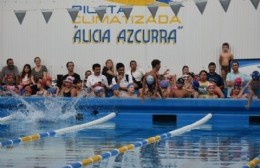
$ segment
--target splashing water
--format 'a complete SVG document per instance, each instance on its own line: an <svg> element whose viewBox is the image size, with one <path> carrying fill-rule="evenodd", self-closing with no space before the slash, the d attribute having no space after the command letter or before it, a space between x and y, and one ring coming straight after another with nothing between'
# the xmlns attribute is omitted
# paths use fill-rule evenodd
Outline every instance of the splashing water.
<svg viewBox="0 0 260 168"><path fill-rule="evenodd" d="M13 92L10 92L11 95L19 100L21 103L17 105L18 110L10 113L10 115L2 118L0 118L0 123L5 123L11 120L22 120L27 122L46 121L54 122L60 120L66 120L70 118L74 118L77 113L76 109L75 108L78 101L84 96L80 96L75 99L72 99L72 101L65 101L62 99L55 97L42 97L44 98L43 102L37 102L40 104L34 103L29 103L22 97Z"/></svg>

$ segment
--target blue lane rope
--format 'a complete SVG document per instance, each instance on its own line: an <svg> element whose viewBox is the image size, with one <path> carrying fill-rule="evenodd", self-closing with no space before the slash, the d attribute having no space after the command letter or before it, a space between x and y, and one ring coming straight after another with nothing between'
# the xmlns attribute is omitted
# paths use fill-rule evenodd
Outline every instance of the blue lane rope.
<svg viewBox="0 0 260 168"><path fill-rule="evenodd" d="M103 117L93 121L83 124L73 126L60 129L47 132L30 135L22 137L20 137L16 139L11 139L1 142L0 143L0 147L10 147L17 144L24 142L36 141L36 140L49 137L53 137L57 135L61 135L66 133L78 131L94 125L100 124L105 122L115 117L117 113L113 112Z"/></svg>
<svg viewBox="0 0 260 168"><path fill-rule="evenodd" d="M185 132L190 131L203 124L207 122L212 116L212 114L209 114L204 117L196 122L190 125L185 126L179 129L171 131L170 132L159 135L142 140L144 141L139 141L133 144L129 144L121 147L120 148L116 148L109 152L106 152L99 155L95 155L86 159L79 161L63 167L64 168L78 168L89 165L93 163L98 162L102 160L107 159L113 156L117 156L118 154L123 153L129 150L147 145L148 144L154 143L174 136L182 134Z"/></svg>

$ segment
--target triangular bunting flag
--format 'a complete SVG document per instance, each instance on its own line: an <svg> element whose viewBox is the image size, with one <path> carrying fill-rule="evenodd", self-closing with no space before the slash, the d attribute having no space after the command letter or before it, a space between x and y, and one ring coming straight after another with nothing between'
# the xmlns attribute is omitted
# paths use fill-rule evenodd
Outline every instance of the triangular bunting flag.
<svg viewBox="0 0 260 168"><path fill-rule="evenodd" d="M15 10L14 12L20 24L22 24L24 18L26 14L26 10Z"/></svg>
<svg viewBox="0 0 260 168"><path fill-rule="evenodd" d="M95 10L101 22L102 22L103 19L105 14L106 14L106 11L107 7L103 6L101 7L96 7Z"/></svg>
<svg viewBox="0 0 260 168"><path fill-rule="evenodd" d="M195 3L201 14L203 14L204 11L207 4L207 0L194 0Z"/></svg>
<svg viewBox="0 0 260 168"><path fill-rule="evenodd" d="M41 11L46 22L47 24L49 22L51 15L52 17L53 10L46 9L42 9Z"/></svg>
<svg viewBox="0 0 260 168"><path fill-rule="evenodd" d="M121 6L121 8L127 19L129 18L133 8L132 6Z"/></svg>
<svg viewBox="0 0 260 168"><path fill-rule="evenodd" d="M173 2L169 3L170 6L176 17L178 15L180 8L181 6L182 8L182 3L180 2Z"/></svg>
<svg viewBox="0 0 260 168"><path fill-rule="evenodd" d="M149 10L153 17L154 18L155 18L157 11L159 7L160 6L156 3L154 4L152 4L147 6Z"/></svg>
<svg viewBox="0 0 260 168"><path fill-rule="evenodd" d="M221 5L223 8L225 12L227 12L229 5L231 1L232 0L219 0Z"/></svg>
<svg viewBox="0 0 260 168"><path fill-rule="evenodd" d="M255 8L256 10L258 6L258 5L260 1L260 0L251 0L251 2Z"/></svg>
<svg viewBox="0 0 260 168"><path fill-rule="evenodd" d="M71 18L74 23L76 19L80 10L79 8L68 8L67 10L70 15Z"/></svg>

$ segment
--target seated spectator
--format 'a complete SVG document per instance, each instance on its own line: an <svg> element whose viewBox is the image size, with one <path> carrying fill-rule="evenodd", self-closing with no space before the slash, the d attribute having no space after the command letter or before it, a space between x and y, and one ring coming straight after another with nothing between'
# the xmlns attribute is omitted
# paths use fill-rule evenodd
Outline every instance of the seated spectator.
<svg viewBox="0 0 260 168"><path fill-rule="evenodd" d="M108 86L111 86L112 84L112 79L116 76L114 70L114 65L112 60L111 59L107 59L109 60L106 60L105 66L103 67L102 74L103 75L107 78Z"/></svg>
<svg viewBox="0 0 260 168"><path fill-rule="evenodd" d="M136 90L137 89L143 88L142 87L142 80L145 74L144 70L137 68L137 62L135 60L131 60L133 61L130 61L130 69L131 67L130 71L126 74L131 74L133 82L134 82Z"/></svg>
<svg viewBox="0 0 260 168"><path fill-rule="evenodd" d="M77 97L81 96L82 94L83 89L82 80L74 80L75 86L75 88L77 92Z"/></svg>
<svg viewBox="0 0 260 168"><path fill-rule="evenodd" d="M63 85L59 94L57 95L64 97L76 97L77 95L76 89L73 87L74 77L70 76L69 76L63 81Z"/></svg>
<svg viewBox="0 0 260 168"><path fill-rule="evenodd" d="M184 83L184 79L182 78L178 78L178 79L176 83L177 89L171 90L171 92L170 97L177 98L186 98L190 97L190 96L189 92L184 89L183 90Z"/></svg>
<svg viewBox="0 0 260 168"><path fill-rule="evenodd" d="M160 87L164 98L168 98L170 96L171 88L170 89L169 85L170 87L169 82L168 80L164 80L160 81Z"/></svg>
<svg viewBox="0 0 260 168"><path fill-rule="evenodd" d="M233 71L228 73L227 76L226 80L226 84L228 88L227 97L231 97L230 96L231 91L234 86L234 82L236 78L241 78L242 82L244 82L245 75L239 72L239 65L238 61L234 60L232 63L232 69Z"/></svg>
<svg viewBox="0 0 260 168"><path fill-rule="evenodd" d="M137 94L135 92L135 87L134 83L130 83L130 85L129 83L127 87L128 89L127 93L123 94L122 98L123 97L134 98L137 98Z"/></svg>
<svg viewBox="0 0 260 168"><path fill-rule="evenodd" d="M122 95L119 90L119 85L116 84L112 86L111 89L113 92L113 96L111 97L122 97Z"/></svg>
<svg viewBox="0 0 260 168"><path fill-rule="evenodd" d="M104 87L98 86L97 85L94 89L94 96L97 97L105 97L105 91Z"/></svg>
<svg viewBox="0 0 260 168"><path fill-rule="evenodd" d="M215 87L216 87L215 83L209 83L209 84L207 88L207 96L203 98L218 98L218 96L215 92Z"/></svg>
<svg viewBox="0 0 260 168"><path fill-rule="evenodd" d="M17 66L14 65L14 62L12 58L8 58L10 59L7 59L6 64L7 62L7 66L4 66L2 69L0 79L1 77L1 82L3 83L0 83L1 84L3 85L6 84L7 75L11 74L13 78L13 82L15 86L19 85L20 83L19 78L20 80L19 72Z"/></svg>
<svg viewBox="0 0 260 168"><path fill-rule="evenodd" d="M207 80L207 71L203 70L198 74L200 75L199 86L199 98L206 98L208 93L207 90L207 86L208 88L209 82Z"/></svg>
<svg viewBox="0 0 260 168"><path fill-rule="evenodd" d="M32 82L35 86L37 84L40 79L42 79L47 76L48 71L46 67L46 66L41 64L41 59L39 57L35 57L34 61L36 66L33 68L32 69Z"/></svg>
<svg viewBox="0 0 260 168"><path fill-rule="evenodd" d="M31 66L29 64L25 64L22 71L20 83L19 88L21 90L25 88L27 86L31 86L32 82Z"/></svg>
<svg viewBox="0 0 260 168"><path fill-rule="evenodd" d="M74 79L75 80L81 80L80 75L74 72L74 63L70 61L69 62L68 61L66 65L68 72L67 74L63 76L63 80L66 80L68 76L72 76Z"/></svg>
<svg viewBox="0 0 260 168"><path fill-rule="evenodd" d="M40 79L39 81L38 79L37 86L38 91L36 92L36 96L45 96L47 93L45 87L46 81L42 79Z"/></svg>
<svg viewBox="0 0 260 168"><path fill-rule="evenodd" d="M214 62L210 62L208 66L209 73L207 75L207 80L210 81L209 79L214 79L216 86L220 88L222 91L224 88L224 82L222 78L219 74L216 73L216 64Z"/></svg>
<svg viewBox="0 0 260 168"><path fill-rule="evenodd" d="M215 86L214 93L215 91L215 93L218 97L219 98L224 98L224 95L221 89L220 90L220 86L219 88L216 83L218 82L214 79L216 78L209 78L209 84L214 84Z"/></svg>
<svg viewBox="0 0 260 168"><path fill-rule="evenodd" d="M93 92L95 88L95 87L100 86L98 87L103 87L105 91L106 89L107 91L108 85L107 78L103 75L101 73L101 65L96 63L97 64L93 64L92 68L93 72L93 74L88 77L87 84L86 83L87 88L91 88L92 94L94 97L94 92Z"/></svg>
<svg viewBox="0 0 260 168"><path fill-rule="evenodd" d="M125 71L125 67L123 63L117 63L116 68L117 72L117 76L116 76L112 79L112 83L113 85L118 84L119 86L119 90L122 92L127 92L128 89L127 88L128 84L133 83L132 78L133 77L129 74L126 74Z"/></svg>
<svg viewBox="0 0 260 168"><path fill-rule="evenodd" d="M246 98L246 94L243 95L242 91L243 93L241 86L239 85L234 85L234 87L231 91L230 98L235 99L237 99Z"/></svg>
<svg viewBox="0 0 260 168"><path fill-rule="evenodd" d="M186 65L184 65L182 69L182 75L188 75L189 71L189 67Z"/></svg>
<svg viewBox="0 0 260 168"><path fill-rule="evenodd" d="M30 86L26 86L24 89L23 94L23 96L31 96L32 92L32 90Z"/></svg>
<svg viewBox="0 0 260 168"><path fill-rule="evenodd" d="M193 80L192 84L193 92L191 93L191 97L194 98L198 98L199 96L199 92L198 94L199 88L199 82L197 80Z"/></svg>
<svg viewBox="0 0 260 168"><path fill-rule="evenodd" d="M85 73L85 77L83 83L83 87L86 87L86 83L89 76L93 74L92 73L90 70L87 70Z"/></svg>
<svg viewBox="0 0 260 168"><path fill-rule="evenodd" d="M14 94L20 94L19 92L19 88L15 86L17 85L13 84L15 83L14 80L14 78L12 74L8 74L7 76L6 74L6 83L7 84L3 85L4 91L11 93L11 95Z"/></svg>

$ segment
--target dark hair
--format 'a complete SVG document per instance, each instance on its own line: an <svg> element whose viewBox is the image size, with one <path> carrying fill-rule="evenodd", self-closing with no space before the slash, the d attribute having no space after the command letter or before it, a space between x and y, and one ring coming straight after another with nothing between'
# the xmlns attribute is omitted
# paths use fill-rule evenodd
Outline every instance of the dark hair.
<svg viewBox="0 0 260 168"><path fill-rule="evenodd" d="M157 59L155 59L151 62L152 68L154 68L161 63L161 61Z"/></svg>
<svg viewBox="0 0 260 168"><path fill-rule="evenodd" d="M130 65L131 67L131 63L138 63L134 60L132 60L130 61Z"/></svg>
<svg viewBox="0 0 260 168"><path fill-rule="evenodd" d="M231 66L232 65L235 63L239 66L239 64L238 60L232 60Z"/></svg>
<svg viewBox="0 0 260 168"><path fill-rule="evenodd" d="M229 43L226 42L222 44L222 47L227 46L229 49Z"/></svg>
<svg viewBox="0 0 260 168"><path fill-rule="evenodd" d="M94 70L96 68L100 68L102 66L100 64L96 63L94 65L93 63L92 70Z"/></svg>
<svg viewBox="0 0 260 168"><path fill-rule="evenodd" d="M70 61L66 63L66 67L68 68L68 66L71 62L73 65L75 64L71 61Z"/></svg>
<svg viewBox="0 0 260 168"><path fill-rule="evenodd" d="M186 68L190 68L186 65L184 65L182 69L182 71Z"/></svg>
<svg viewBox="0 0 260 168"><path fill-rule="evenodd" d="M213 62L210 62L208 66L208 67L214 65L212 66L216 66L217 65Z"/></svg>
<svg viewBox="0 0 260 168"><path fill-rule="evenodd" d="M207 71L205 70L201 70L199 74L200 76L201 74L201 73L205 72L207 75Z"/></svg>
<svg viewBox="0 0 260 168"><path fill-rule="evenodd" d="M13 61L13 59L12 58L8 58L6 62L8 64L9 61Z"/></svg>
<svg viewBox="0 0 260 168"><path fill-rule="evenodd" d="M124 68L125 67L123 63L117 63L116 66L116 70L121 69L119 68Z"/></svg>
<svg viewBox="0 0 260 168"><path fill-rule="evenodd" d="M41 61L40 57L35 57L34 60L35 63L37 58L38 59Z"/></svg>
<svg viewBox="0 0 260 168"><path fill-rule="evenodd" d="M31 77L31 66L29 64L25 64L22 71L21 78L24 78L25 76L25 68L28 67L29 69L29 73L28 71L29 76L27 77Z"/></svg>
<svg viewBox="0 0 260 168"><path fill-rule="evenodd" d="M87 70L85 73L89 72L92 73L90 70Z"/></svg>

